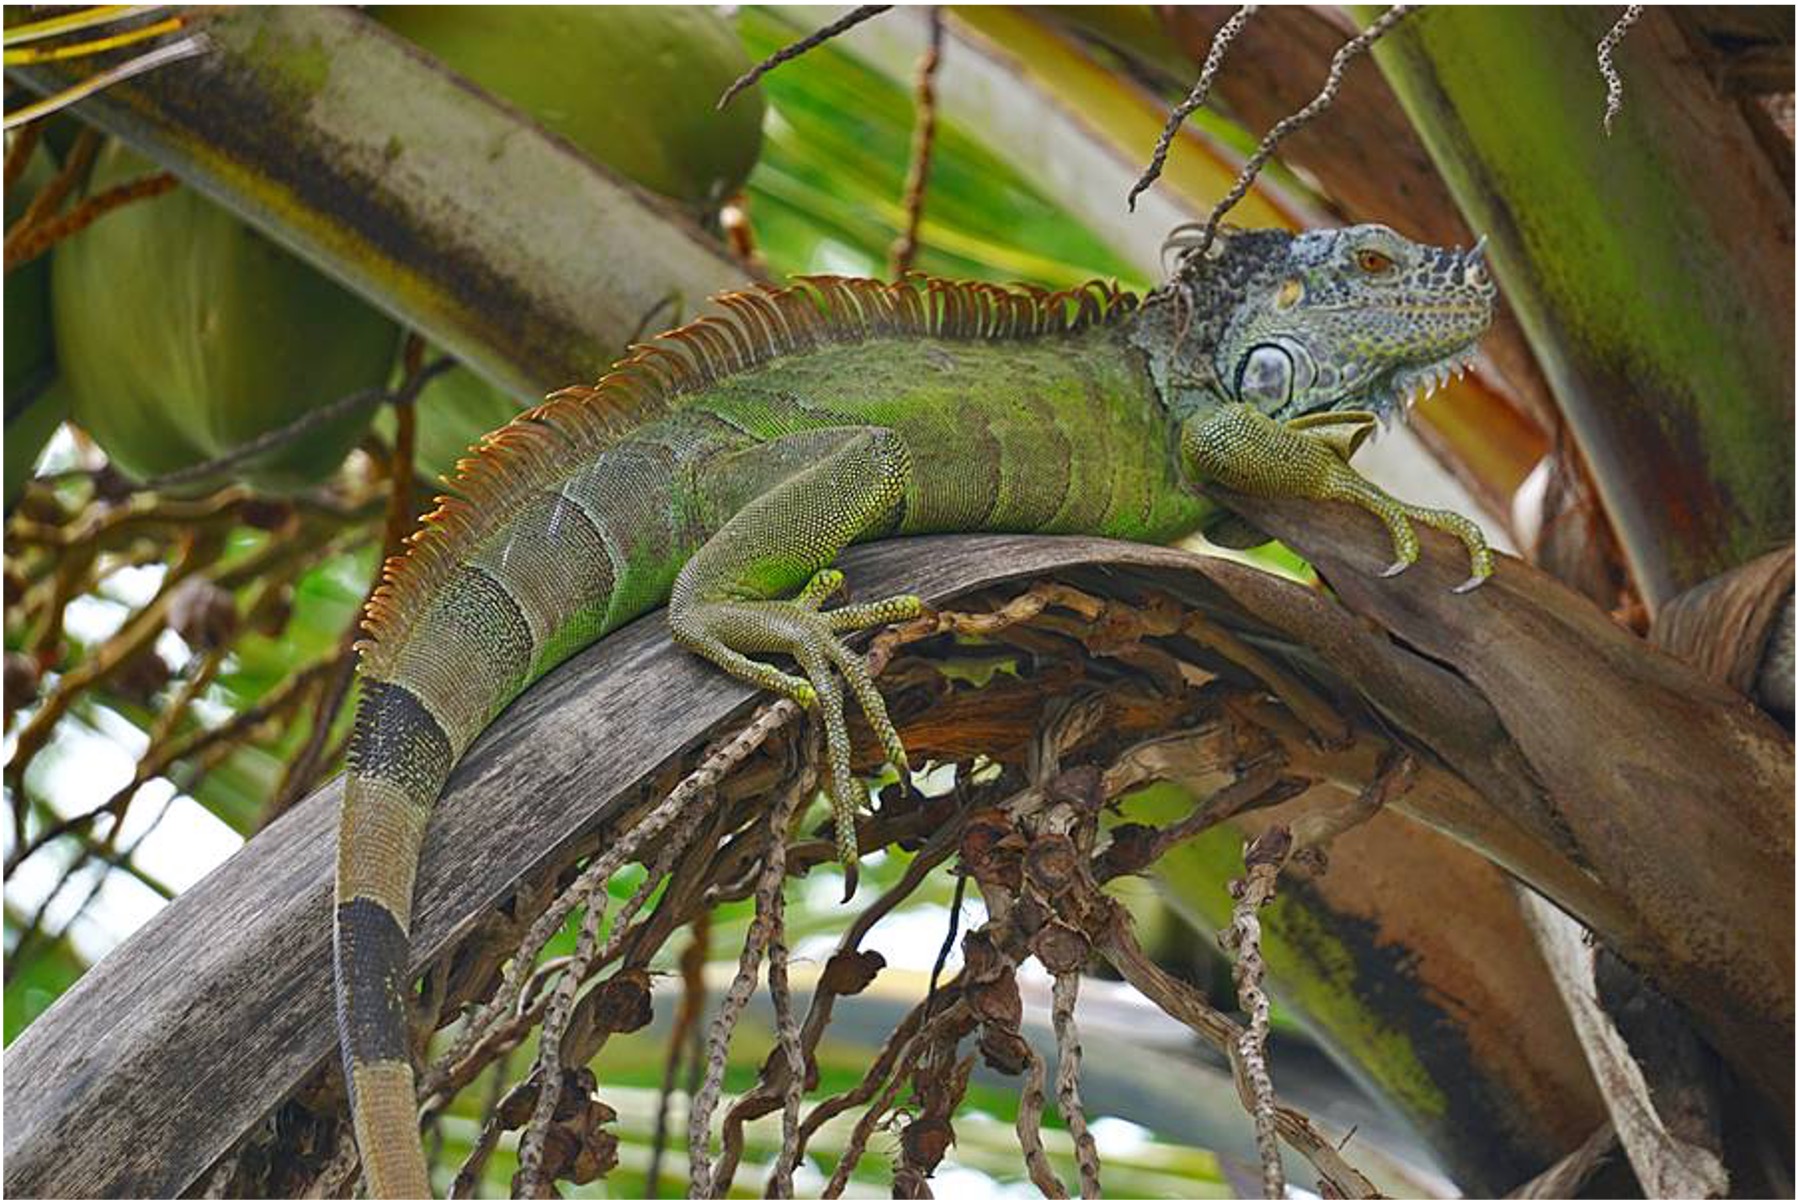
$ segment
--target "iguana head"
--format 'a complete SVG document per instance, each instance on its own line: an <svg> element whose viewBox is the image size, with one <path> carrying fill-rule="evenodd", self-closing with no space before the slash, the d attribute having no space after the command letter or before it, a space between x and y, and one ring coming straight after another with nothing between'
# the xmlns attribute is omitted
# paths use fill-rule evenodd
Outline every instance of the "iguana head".
<svg viewBox="0 0 1798 1200"><path fill-rule="evenodd" d="M1201 260L1185 265L1175 286L1189 288L1195 311L1217 315L1189 353L1208 355L1213 388L1282 420L1324 410L1362 408L1389 417L1465 368L1476 341L1492 321L1497 289L1483 261L1483 244L1466 251L1419 245L1378 224L1292 234L1281 231L1222 231Z"/></svg>

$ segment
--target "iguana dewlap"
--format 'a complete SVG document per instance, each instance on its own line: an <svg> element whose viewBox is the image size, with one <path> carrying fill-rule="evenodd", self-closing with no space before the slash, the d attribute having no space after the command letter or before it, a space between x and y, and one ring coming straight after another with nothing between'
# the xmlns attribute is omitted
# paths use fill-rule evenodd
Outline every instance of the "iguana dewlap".
<svg viewBox="0 0 1798 1200"><path fill-rule="evenodd" d="M1193 485L1207 480L1252 493L1348 500L1380 516L1392 533L1399 569L1417 557L1413 520L1450 530L1468 547L1475 584L1492 570L1480 531L1463 517L1395 502L1346 464L1370 426L1459 367L1492 316L1495 290L1478 252L1420 247L1377 225L1334 231L1229 233L1144 302L1098 282L1063 294L925 279L893 284L827 277L719 298L730 317L704 319L654 339L594 386L566 390L483 440L370 603L340 829L335 940L338 1020L359 1145L371 1196L425 1196L429 1187L419 1145L408 1024L408 931L418 851L432 806L459 755L509 702L555 664L639 615L666 603L672 637L734 675L805 704L822 720L840 855L851 864L862 786L850 770L844 692L860 705L898 769L905 753L860 658L841 643L843 633L916 615L915 596L823 607L842 580L830 565L847 544L890 536L963 531L1070 533L1166 543L1201 528L1218 510Z"/></svg>

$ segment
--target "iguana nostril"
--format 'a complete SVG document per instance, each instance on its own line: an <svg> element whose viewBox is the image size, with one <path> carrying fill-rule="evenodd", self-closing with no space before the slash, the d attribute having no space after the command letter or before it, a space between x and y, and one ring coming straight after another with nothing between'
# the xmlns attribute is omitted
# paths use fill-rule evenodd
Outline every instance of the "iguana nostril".
<svg viewBox="0 0 1798 1200"><path fill-rule="evenodd" d="M1483 287L1490 281L1483 260L1484 252L1487 239L1483 234L1471 250L1465 253L1463 268L1463 280L1468 286Z"/></svg>

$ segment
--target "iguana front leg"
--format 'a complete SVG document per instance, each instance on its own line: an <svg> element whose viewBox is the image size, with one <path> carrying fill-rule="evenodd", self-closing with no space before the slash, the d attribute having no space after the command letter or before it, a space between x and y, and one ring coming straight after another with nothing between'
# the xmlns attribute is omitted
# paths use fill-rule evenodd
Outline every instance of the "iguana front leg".
<svg viewBox="0 0 1798 1200"><path fill-rule="evenodd" d="M714 662L731 675L816 709L823 723L838 854L845 867L847 892L854 892L856 859L855 815L866 794L850 767L850 744L844 716L843 684L847 683L896 770L907 769L906 754L862 658L842 644L839 634L918 616L922 601L910 594L823 611L822 604L843 585L843 575L830 567L840 550L864 534L884 527L898 510L911 469L904 445L896 433L880 428L850 428L837 445L747 503L688 562L675 582L668 609L673 640ZM768 653L791 655L802 677L748 656Z"/></svg>
<svg viewBox="0 0 1798 1200"><path fill-rule="evenodd" d="M1451 533L1465 545L1473 567L1469 579L1453 590L1462 593L1483 584L1493 571L1491 552L1478 525L1457 513L1407 504L1395 499L1352 469L1347 460L1377 420L1368 412L1328 412L1280 424L1248 404L1231 404L1187 421L1182 428L1182 456L1189 472L1238 491L1260 496L1291 496L1324 500L1343 500L1369 511L1385 523L1394 546L1395 560L1383 574L1393 576L1409 567L1420 555L1412 521Z"/></svg>

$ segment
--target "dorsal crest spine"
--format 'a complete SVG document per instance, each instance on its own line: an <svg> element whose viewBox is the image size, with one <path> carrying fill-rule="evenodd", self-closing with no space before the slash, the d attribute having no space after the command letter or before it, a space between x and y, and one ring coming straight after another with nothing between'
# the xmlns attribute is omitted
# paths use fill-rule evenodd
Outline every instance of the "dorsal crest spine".
<svg viewBox="0 0 1798 1200"><path fill-rule="evenodd" d="M1111 322L1137 308L1137 296L1097 279L1063 291L910 275L896 283L829 275L800 276L787 288L763 285L713 298L726 314L705 316L630 348L628 355L596 383L563 388L477 443L448 482L453 494L441 496L403 552L388 560L363 618L362 669L376 679L385 676L399 647L441 586L484 539L504 526L530 498L637 427L676 409L680 397L778 359L833 345L856 344L889 337L959 340L1013 340L1067 334Z"/></svg>

